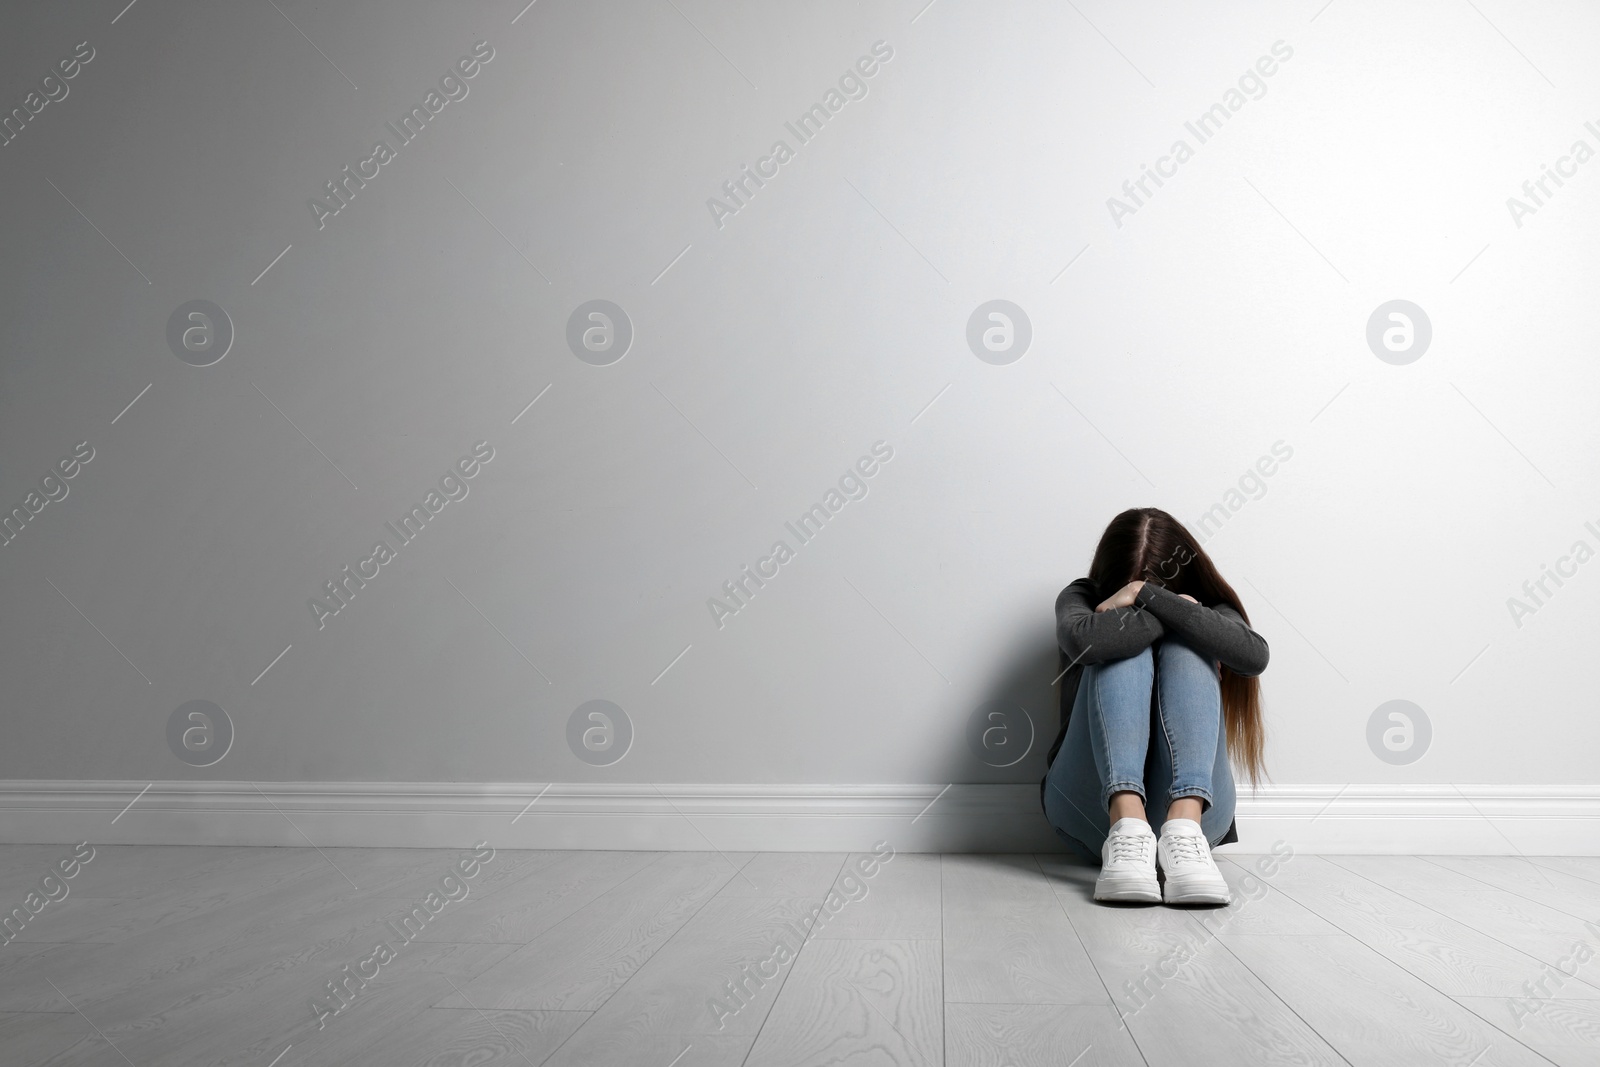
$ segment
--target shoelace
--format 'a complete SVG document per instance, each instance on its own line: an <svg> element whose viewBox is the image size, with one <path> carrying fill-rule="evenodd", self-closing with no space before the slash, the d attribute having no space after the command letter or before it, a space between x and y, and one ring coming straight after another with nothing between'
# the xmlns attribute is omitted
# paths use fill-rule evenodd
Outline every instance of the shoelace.
<svg viewBox="0 0 1600 1067"><path fill-rule="evenodd" d="M1122 859L1144 860L1151 839L1146 835L1140 834L1122 833L1113 838L1111 862L1115 862Z"/></svg>
<svg viewBox="0 0 1600 1067"><path fill-rule="evenodd" d="M1202 844L1202 840L1198 835L1169 834L1166 839L1168 851L1175 865L1189 862L1205 865L1207 852Z"/></svg>

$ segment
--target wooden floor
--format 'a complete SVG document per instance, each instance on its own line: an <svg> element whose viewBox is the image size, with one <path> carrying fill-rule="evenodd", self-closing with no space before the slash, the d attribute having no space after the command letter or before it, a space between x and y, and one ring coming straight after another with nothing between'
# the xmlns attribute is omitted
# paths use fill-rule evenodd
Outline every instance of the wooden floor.
<svg viewBox="0 0 1600 1067"><path fill-rule="evenodd" d="M464 852L439 850L104 846L0 951L0 1063L164 1066L493 1064L694 1067L855 1064L911 1067L1310 1064L1600 1065L1600 858L1219 856L1236 898L1225 909L1097 904L1090 897L1097 868L1063 856L898 854L859 882L840 877L857 866L857 855L499 851L472 876L464 899L437 902L413 941L386 925L425 901ZM17 908L71 846L0 846L0 909ZM773 954L785 921L807 914L842 884L835 914L789 959ZM348 964L370 976L319 1028L313 1000L336 1006L327 985ZM391 945L390 958L363 964L380 940ZM726 991L744 979L744 1002Z"/></svg>

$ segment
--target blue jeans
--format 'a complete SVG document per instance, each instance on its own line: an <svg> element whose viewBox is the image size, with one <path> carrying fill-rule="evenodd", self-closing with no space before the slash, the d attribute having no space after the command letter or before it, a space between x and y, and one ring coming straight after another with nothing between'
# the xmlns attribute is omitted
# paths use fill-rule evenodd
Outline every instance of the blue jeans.
<svg viewBox="0 0 1600 1067"><path fill-rule="evenodd" d="M1150 823L1158 834L1172 799L1197 796L1202 801L1201 830L1213 846L1226 834L1235 814L1235 786L1227 754L1218 665L1172 637L1163 638L1133 657L1084 666L1064 741L1046 775L1045 814L1059 836L1074 850L1096 864L1101 862L1101 847L1110 831L1109 806L1112 793L1131 789L1144 798ZM1147 783L1156 798L1152 804Z"/></svg>

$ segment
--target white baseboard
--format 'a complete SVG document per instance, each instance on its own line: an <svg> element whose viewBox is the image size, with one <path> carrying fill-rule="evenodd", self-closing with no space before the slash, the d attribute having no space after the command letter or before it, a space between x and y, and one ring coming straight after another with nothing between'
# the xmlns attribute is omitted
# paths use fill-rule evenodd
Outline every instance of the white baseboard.
<svg viewBox="0 0 1600 1067"><path fill-rule="evenodd" d="M858 851L887 840L896 850L915 852L1057 852L1066 850L1041 814L1037 784L915 785L759 785L283 782L276 783L0 780L0 843L193 844L346 847L462 847L483 839L502 848L619 850ZM1600 785L1278 786L1240 795L1237 810L1239 842L1221 848L1224 853L1267 852L1280 838L1302 853L1600 855Z"/></svg>

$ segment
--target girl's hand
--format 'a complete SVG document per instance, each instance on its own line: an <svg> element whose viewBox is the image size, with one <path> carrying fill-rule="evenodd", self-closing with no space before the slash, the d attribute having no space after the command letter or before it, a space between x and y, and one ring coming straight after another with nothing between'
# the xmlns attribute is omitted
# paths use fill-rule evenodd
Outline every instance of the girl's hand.
<svg viewBox="0 0 1600 1067"><path fill-rule="evenodd" d="M1098 605L1095 609L1097 613L1119 607L1125 607L1133 605L1136 596L1143 585L1144 581L1133 581L1124 586L1109 598Z"/></svg>
<svg viewBox="0 0 1600 1067"><path fill-rule="evenodd" d="M1199 602L1193 597L1186 594L1179 594L1180 597L1194 603L1198 604Z"/></svg>

